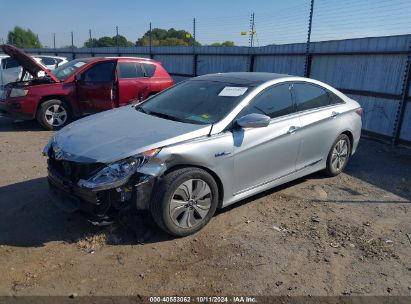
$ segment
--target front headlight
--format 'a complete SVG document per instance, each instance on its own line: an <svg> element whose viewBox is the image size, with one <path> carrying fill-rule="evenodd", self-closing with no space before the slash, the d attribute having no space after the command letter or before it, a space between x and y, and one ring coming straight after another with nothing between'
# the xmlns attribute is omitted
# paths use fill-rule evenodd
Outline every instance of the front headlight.
<svg viewBox="0 0 411 304"><path fill-rule="evenodd" d="M11 92L10 93L9 97L22 97L27 95L28 94L28 90L17 88L12 88Z"/></svg>
<svg viewBox="0 0 411 304"><path fill-rule="evenodd" d="M115 188L125 183L137 170L139 168L146 163L153 157L159 153L160 149L152 149L137 155L111 164L101 170L95 175L87 180L81 179L78 182L78 186L96 191L107 189Z"/></svg>

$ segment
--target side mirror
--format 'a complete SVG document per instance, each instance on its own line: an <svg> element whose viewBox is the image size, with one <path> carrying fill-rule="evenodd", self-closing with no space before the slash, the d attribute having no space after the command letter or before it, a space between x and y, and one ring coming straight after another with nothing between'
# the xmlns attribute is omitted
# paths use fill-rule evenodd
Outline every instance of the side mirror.
<svg viewBox="0 0 411 304"><path fill-rule="evenodd" d="M236 124L241 127L246 128L259 128L268 126L270 122L270 117L265 115L256 113L252 113L244 116L236 120Z"/></svg>

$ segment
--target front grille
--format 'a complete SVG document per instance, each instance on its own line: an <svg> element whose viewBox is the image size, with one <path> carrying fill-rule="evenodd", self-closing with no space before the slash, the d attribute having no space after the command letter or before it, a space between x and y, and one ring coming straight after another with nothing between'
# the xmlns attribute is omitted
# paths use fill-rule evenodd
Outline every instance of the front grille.
<svg viewBox="0 0 411 304"><path fill-rule="evenodd" d="M76 183L81 179L88 179L94 175L103 168L104 168L105 164L99 163L79 163L70 161L62 160L57 160L50 156L49 161L49 166L53 169L59 174L66 179L70 180L71 182Z"/></svg>

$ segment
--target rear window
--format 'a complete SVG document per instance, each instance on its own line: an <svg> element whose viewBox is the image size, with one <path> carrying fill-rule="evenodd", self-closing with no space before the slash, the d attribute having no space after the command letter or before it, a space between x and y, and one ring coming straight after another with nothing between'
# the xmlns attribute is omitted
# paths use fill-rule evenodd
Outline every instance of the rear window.
<svg viewBox="0 0 411 304"><path fill-rule="evenodd" d="M124 79L137 78L144 77L144 73L143 72L140 64L139 63L129 62L119 62L118 65L118 69L119 77L120 79Z"/></svg>
<svg viewBox="0 0 411 304"><path fill-rule="evenodd" d="M156 65L152 64L149 64L143 63L143 65L145 72L145 76L148 77L152 77L154 74L156 70Z"/></svg>

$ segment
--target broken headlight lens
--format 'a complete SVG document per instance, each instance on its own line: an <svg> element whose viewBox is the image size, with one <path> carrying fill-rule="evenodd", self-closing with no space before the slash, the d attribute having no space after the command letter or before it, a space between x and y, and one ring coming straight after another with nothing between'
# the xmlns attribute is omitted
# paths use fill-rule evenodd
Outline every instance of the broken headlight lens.
<svg viewBox="0 0 411 304"><path fill-rule="evenodd" d="M160 149L152 149L132 157L111 164L101 170L96 174L92 177L87 180L81 179L77 182L80 187L87 188L94 190L101 190L114 188L119 186L125 183L131 175L133 175L137 170L139 168L147 162L153 157L159 153Z"/></svg>

